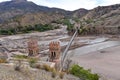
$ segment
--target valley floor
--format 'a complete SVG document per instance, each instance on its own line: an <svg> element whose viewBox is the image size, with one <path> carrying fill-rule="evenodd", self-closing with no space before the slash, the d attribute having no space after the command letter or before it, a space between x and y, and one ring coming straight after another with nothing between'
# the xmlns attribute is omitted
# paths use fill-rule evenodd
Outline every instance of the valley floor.
<svg viewBox="0 0 120 80"><path fill-rule="evenodd" d="M76 37L72 45L73 46L71 50L72 55L69 55L69 56L74 62L79 64L81 66L85 67L86 69L90 69L94 72L99 74L100 75L102 80L120 80L120 75L119 77L120 71L120 50L120 37L118 36L109 36L103 35L101 36L86 36ZM47 54L45 57L48 57L48 52L49 44L52 41L59 41L61 45L63 48L67 45L71 38L72 37L68 35L66 31L66 27L63 26L61 29L58 29L44 32L38 33L33 33L16 35L3 37L0 38L0 44L2 44L1 47L4 47L8 49L11 53L8 53L12 55L13 54L20 55L17 53L26 54L27 56L28 52L26 52L27 48L27 42L30 38L34 38L38 40L38 44L40 49L40 53L43 54ZM26 76L13 70L15 69L8 66L4 66L0 65L0 80L30 80L29 78L27 79L23 77L27 77ZM47 74L43 72L43 74L39 73L37 70L38 74L34 74L40 79L32 79L35 80L55 80L51 78L49 79L45 79L48 78L52 76L44 76L47 78L43 79L41 79L40 76ZM9 77L12 77L16 79L13 79L11 78L7 79L5 79ZM73 80L71 79L65 79L68 80ZM77 44L77 47L74 47L74 45L76 46ZM2 50L4 48L1 48L1 52ZM37 72L33 72L33 74L35 73ZM19 76L19 77L17 76L18 74ZM105 48L100 48L103 47ZM14 51L16 52L11 52ZM81 46L82 44L82 48ZM87 46L89 47L86 47ZM84 47L86 48L83 48ZM81 49L78 49L79 48ZM6 75L8 76L5 76Z"/></svg>
<svg viewBox="0 0 120 80"><path fill-rule="evenodd" d="M88 54L78 56L74 56L72 59L76 62L81 66L87 68L85 69L90 69L94 72L99 74L101 78L101 80L120 80L120 70L119 72L120 68L120 46L115 46L117 47L112 47L96 51L87 53Z"/></svg>

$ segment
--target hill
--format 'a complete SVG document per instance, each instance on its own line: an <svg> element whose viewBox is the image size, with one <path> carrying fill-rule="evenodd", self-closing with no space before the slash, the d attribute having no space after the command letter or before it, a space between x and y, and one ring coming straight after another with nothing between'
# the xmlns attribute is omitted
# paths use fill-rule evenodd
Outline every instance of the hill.
<svg viewBox="0 0 120 80"><path fill-rule="evenodd" d="M62 9L56 8L51 8L43 6L37 5L35 3L25 0L11 0L13 1L9 1L0 3L0 29L5 29L21 27L30 26L50 24L53 22L58 21L62 19L76 19L81 21L82 23L81 25L89 28L89 26L92 27L110 27L115 28L120 26L120 4L111 5L107 6L99 6L95 8L90 10L84 9L80 9L73 11L67 11ZM117 32L119 32L118 30ZM111 30L110 31L111 33Z"/></svg>
<svg viewBox="0 0 120 80"><path fill-rule="evenodd" d="M51 22L54 21L60 20L60 19L64 18L64 14L68 12L67 11L60 9L55 8L51 8L43 6L36 5L35 3L25 0L11 0L13 1L9 1L0 3L0 34L6 35L10 34L23 33L30 32L31 30L44 31L53 29L55 28L51 26ZM49 24L47 25L44 24ZM44 28L45 27L47 28Z"/></svg>
<svg viewBox="0 0 120 80"><path fill-rule="evenodd" d="M120 21L119 23L120 19L120 4L114 4L116 5L103 6L99 6L95 8L85 12L83 16L80 17L77 15L76 18L78 17L80 18L78 19L81 26L81 28L79 32L81 34L88 34L86 35L91 34L119 34L120 32ZM77 11L79 14L81 13Z"/></svg>
<svg viewBox="0 0 120 80"><path fill-rule="evenodd" d="M88 22L89 23L85 26L90 27L91 27L95 29L96 30L93 30L97 32L94 32L99 34L100 33L105 34L103 33L112 34L119 34L120 32L120 21L119 23L120 19L120 4L115 4L117 5L104 6L100 6L96 8L95 8L89 12L84 17L83 15L83 19L87 20Z"/></svg>
<svg viewBox="0 0 120 80"><path fill-rule="evenodd" d="M9 1L0 3L0 22L1 24L5 22L7 22L11 19L15 18L16 17L25 15L29 13L35 15L35 13L37 13L44 14L44 12L46 17L46 14L50 15L48 14L53 14L53 15L57 13L62 14L66 12L65 10L54 8L50 8L43 6L39 6L32 2L30 2L26 0L11 0L13 1ZM48 19L49 21L49 18Z"/></svg>

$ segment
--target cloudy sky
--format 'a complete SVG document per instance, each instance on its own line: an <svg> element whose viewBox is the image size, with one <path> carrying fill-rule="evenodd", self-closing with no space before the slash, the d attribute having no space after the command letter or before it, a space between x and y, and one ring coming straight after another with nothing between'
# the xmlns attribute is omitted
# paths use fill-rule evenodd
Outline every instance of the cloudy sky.
<svg viewBox="0 0 120 80"><path fill-rule="evenodd" d="M30 1L37 3L36 4L50 7L54 7L61 8L67 10L75 10L81 8L91 9L98 6L104 6L109 5L116 4L120 3L120 0L27 0ZM0 0L0 2L7 1L11 1L9 0Z"/></svg>

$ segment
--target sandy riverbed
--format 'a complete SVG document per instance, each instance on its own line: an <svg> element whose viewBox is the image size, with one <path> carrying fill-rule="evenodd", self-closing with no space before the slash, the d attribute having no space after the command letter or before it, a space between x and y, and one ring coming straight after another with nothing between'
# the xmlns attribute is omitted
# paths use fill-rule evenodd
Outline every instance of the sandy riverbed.
<svg viewBox="0 0 120 80"><path fill-rule="evenodd" d="M120 46L115 46L117 47L113 47L100 50L99 51L91 52L87 54L74 57L72 59L80 65L86 68L86 69L90 69L94 72L99 74L102 78L102 80L120 80L120 70L119 72L120 68Z"/></svg>

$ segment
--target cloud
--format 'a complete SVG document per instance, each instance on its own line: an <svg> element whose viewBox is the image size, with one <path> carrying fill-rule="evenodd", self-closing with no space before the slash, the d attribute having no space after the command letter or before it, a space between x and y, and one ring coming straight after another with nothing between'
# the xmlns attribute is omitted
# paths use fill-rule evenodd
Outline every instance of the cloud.
<svg viewBox="0 0 120 80"><path fill-rule="evenodd" d="M55 7L64 9L69 10L75 10L80 8L93 9L94 7L101 6L105 6L115 4L119 4L120 2L120 0L27 0L30 1L37 3L36 4L50 7ZM0 2L5 1L11 1L9 0L0 0Z"/></svg>
<svg viewBox="0 0 120 80"><path fill-rule="evenodd" d="M12 1L10 0L0 0L0 2L8 1Z"/></svg>
<svg viewBox="0 0 120 80"><path fill-rule="evenodd" d="M103 6L115 4L120 4L120 0L102 0L104 1L100 4Z"/></svg>
<svg viewBox="0 0 120 80"><path fill-rule="evenodd" d="M39 3L41 5L52 7L55 7L64 9L69 10L73 10L81 8L85 8L90 9L98 5L96 5L97 1L95 0L34 0L34 2ZM29 0L31 1L33 0Z"/></svg>
<svg viewBox="0 0 120 80"><path fill-rule="evenodd" d="M91 9L98 6L104 6L114 4L120 3L120 0L35 0L33 1L35 2L39 4L40 5L42 5L50 7L55 7L64 9L69 10L75 10L81 8ZM32 1L34 0L30 0L31 1Z"/></svg>

